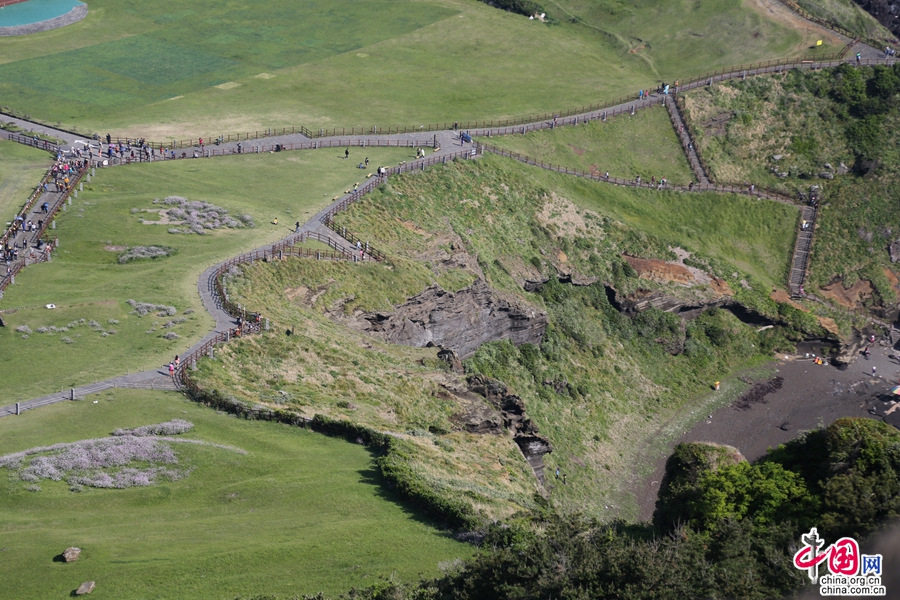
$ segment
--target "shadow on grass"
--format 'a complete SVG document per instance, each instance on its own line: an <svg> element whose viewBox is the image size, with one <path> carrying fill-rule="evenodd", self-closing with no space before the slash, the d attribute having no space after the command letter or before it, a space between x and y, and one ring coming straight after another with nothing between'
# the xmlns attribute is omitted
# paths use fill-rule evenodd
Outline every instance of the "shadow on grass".
<svg viewBox="0 0 900 600"><path fill-rule="evenodd" d="M379 456L376 452L370 451L373 460L373 464L368 468L358 471L360 475L360 483L374 486L377 496L400 507L406 516L415 521L435 530L435 533L442 537L449 538L453 537L452 527L438 516L430 514L423 509L415 505L415 500L405 497L394 488L394 484L386 479L374 463L375 457Z"/></svg>

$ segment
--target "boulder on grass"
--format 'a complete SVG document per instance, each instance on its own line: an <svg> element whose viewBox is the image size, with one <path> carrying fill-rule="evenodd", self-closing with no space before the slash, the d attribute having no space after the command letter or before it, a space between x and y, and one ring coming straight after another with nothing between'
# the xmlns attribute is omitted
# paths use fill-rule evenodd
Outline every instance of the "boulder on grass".
<svg viewBox="0 0 900 600"><path fill-rule="evenodd" d="M83 582L75 592L75 595L78 596L89 594L94 590L95 586L95 582L93 581Z"/></svg>
<svg viewBox="0 0 900 600"><path fill-rule="evenodd" d="M65 562L68 563L76 561L79 557L82 549L75 547L68 547L64 552L62 556Z"/></svg>

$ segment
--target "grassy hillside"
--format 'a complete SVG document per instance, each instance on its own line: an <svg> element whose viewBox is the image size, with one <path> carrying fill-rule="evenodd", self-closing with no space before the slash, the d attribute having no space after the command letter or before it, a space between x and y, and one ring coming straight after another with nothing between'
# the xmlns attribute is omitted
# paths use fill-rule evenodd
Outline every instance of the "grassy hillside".
<svg viewBox="0 0 900 600"><path fill-rule="evenodd" d="M867 12L851 0L797 0L797 4L804 10L813 15L835 24L862 38L867 38L888 42L895 37Z"/></svg>
<svg viewBox="0 0 900 600"><path fill-rule="evenodd" d="M634 116L623 115L604 122L597 121L581 126L539 131L521 135L505 136L482 140L487 143L543 161L601 175L609 171L610 176L631 179L639 175L649 181L652 175L658 179L665 177L674 184L685 184L693 179L692 172L664 107L659 106L637 112Z"/></svg>
<svg viewBox="0 0 900 600"><path fill-rule="evenodd" d="M276 126L306 125L310 127L414 124L531 114L620 97L624 92L653 85L660 79L684 78L714 68L756 60L805 54L821 33L790 28L735 0L696 5L623 7L611 2L596 3L603 24L573 22L562 7L546 5L558 24L549 25L494 8L476 0L367 0L363 2L312 0L301 2L255 0L237 6L218 0L135 5L124 0L95 0L86 19L65 28L24 37L0 39L0 91L5 105L38 118L86 130L161 139L251 131Z"/></svg>
<svg viewBox="0 0 900 600"><path fill-rule="evenodd" d="M5 224L14 217L33 191L51 164L52 158L49 153L3 139L0 143L0 222L5 230Z"/></svg>
<svg viewBox="0 0 900 600"><path fill-rule="evenodd" d="M17 476L0 476L0 544L12 558L0 562L0 598L22 600L67 596L84 581L97 581L95 596L110 598L230 598L242 593L267 592L289 595L324 591L331 594L393 576L408 580L422 573L439 574L438 563L469 556L472 548L454 541L398 502L396 495L384 488L370 453L363 447L282 425L234 419L188 401L176 394L118 389L79 402L59 404L0 421L0 455L44 445L108 436L113 430L157 423L176 418L191 421L196 428L182 436L232 447L247 453L208 446L175 444L179 468L191 471L181 480L125 489L86 488L74 493L66 482L40 481L40 491L28 491ZM68 564L53 559L71 545L83 548L78 562Z"/></svg>
<svg viewBox="0 0 900 600"><path fill-rule="evenodd" d="M0 303L8 326L0 329L0 344L12 350L0 357L0 376L10 384L0 389L0 401L4 404L115 376L163 365L211 330L213 323L200 302L196 286L199 275L210 265L289 234L297 220L303 222L366 175L353 162L339 159L337 149L261 155L244 155L218 159L143 164L101 170L58 219L58 228L50 231L61 243L52 263L30 266L6 291ZM177 224L160 224L169 205L153 202L177 195L192 201L204 201L228 210L231 216L251 215L256 227L208 229L205 235L168 233ZM119 257L132 247L153 246L168 248L170 256L119 263ZM367 154L375 164L396 164L412 156L412 149L368 149ZM156 311L140 319L126 302L130 300L175 307L177 314L159 317ZM40 333L38 329L71 325L69 331ZM46 375L47 360L56 364L53 378ZM57 305L55 312L43 308L48 302ZM163 336L173 333L178 337L170 340ZM279 226L271 223L278 216Z"/></svg>
<svg viewBox="0 0 900 600"><path fill-rule="evenodd" d="M409 459L415 473L433 487L493 516L531 505L529 473L515 447L506 450L457 431L453 417L465 408L440 391L439 385L461 385L442 369L433 349L415 350L391 347L339 324L361 310L387 310L436 281L450 290L467 286L475 277L485 277L493 287L549 312L551 325L540 347L488 343L466 362L466 372L490 375L509 383L556 450L548 458L549 474L558 467L569 476L566 487L548 480L551 502L565 512L583 510L602 515L632 516L637 508L627 488L636 468L636 459L658 442L681 406L708 393L712 382L767 358L772 348L789 345L780 329L758 334L725 311L711 311L684 327L676 316L652 310L633 320L620 315L611 306L601 283L578 288L551 283L539 294L524 293L522 279L538 279L561 270L614 283L623 292L646 286L693 298L711 297L706 285L685 288L639 280L619 256L624 250L640 256L670 258L669 243L702 248L696 260L719 264L732 289L744 289L738 280L757 281L721 255L704 254L719 243L713 229L693 229L690 199L599 185L572 188L512 161L487 156L478 161L453 164L397 178L339 217L340 223L370 239L390 255L390 264L336 265L298 260L243 269L243 276L228 279L231 293L249 306L265 306L278 333L244 340L224 348L214 362L204 361L198 374L201 385L248 401L332 416L395 432L414 443L418 449ZM764 243L790 251L774 216L759 214L760 230L730 233L732 245L763 242L746 238L769 231ZM603 213L630 213L639 202L682 202L681 211L646 210L646 233ZM726 196L712 196L697 207L706 219L715 208L743 201ZM738 392L742 383L725 385L726 395ZM501 477L485 477L486 469L500 469ZM778 205L790 222L791 210ZM592 202L593 211L576 207ZM283 335L293 325L294 336Z"/></svg>
<svg viewBox="0 0 900 600"><path fill-rule="evenodd" d="M705 158L715 175L726 179L749 180L779 187L791 195L815 185L822 187L824 200L817 229L809 285L823 286L839 278L847 289L861 278L871 281L878 300L890 302L896 297L888 249L900 227L895 208L900 152L900 139L895 133L900 117L896 102L900 91L900 76L895 68L843 68L813 73L796 72L715 86L687 94L687 107Z"/></svg>

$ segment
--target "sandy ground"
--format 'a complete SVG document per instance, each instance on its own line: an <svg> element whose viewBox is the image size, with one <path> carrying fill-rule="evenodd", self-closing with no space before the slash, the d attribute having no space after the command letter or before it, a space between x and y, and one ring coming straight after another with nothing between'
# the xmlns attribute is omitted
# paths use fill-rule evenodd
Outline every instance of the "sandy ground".
<svg viewBox="0 0 900 600"><path fill-rule="evenodd" d="M888 391L900 381L900 363L890 358L895 352L889 347L876 344L868 361L862 357L843 371L827 365L815 365L812 360L803 358L806 350L788 360L781 360L775 365L783 382L781 389L767 395L761 402L751 403L749 408L741 408L736 401L716 411L711 416L698 422L673 443L695 441L727 444L738 448L750 462L764 455L768 449L795 438L800 431L828 425L842 417L866 417L877 418L890 408L892 399ZM647 520L652 518L660 482L663 476L666 457L658 459L654 474L643 481L635 493L641 510L640 519ZM900 408L886 418L896 426L900 420ZM872 376L872 367L876 367L876 375Z"/></svg>

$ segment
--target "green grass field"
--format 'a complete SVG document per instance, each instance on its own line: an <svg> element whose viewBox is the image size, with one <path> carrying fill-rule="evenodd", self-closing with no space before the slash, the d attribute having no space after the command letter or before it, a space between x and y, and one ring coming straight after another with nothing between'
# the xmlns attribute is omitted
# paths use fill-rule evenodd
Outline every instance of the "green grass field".
<svg viewBox="0 0 900 600"><path fill-rule="evenodd" d="M49 153L7 140L1 140L0 145L0 223L4 227L13 218L24 204L52 163L52 158Z"/></svg>
<svg viewBox="0 0 900 600"><path fill-rule="evenodd" d="M550 163L601 175L608 171L611 177L632 179L639 174L648 182L653 175L657 178L665 177L674 184L685 185L694 177L665 108L659 106L636 112L635 116L621 115L605 122L595 121L584 125L532 132L524 135L505 136L482 140L487 143Z"/></svg>
<svg viewBox="0 0 900 600"><path fill-rule="evenodd" d="M266 592L286 597L301 593L335 593L377 582L382 576L411 580L420 574L438 575L438 562L467 557L473 552L401 505L399 499L385 488L370 453L363 447L287 426L235 419L195 404L176 394L133 390L118 390L88 397L85 401L55 405L0 420L0 455L48 444L108 436L112 430L162 422L175 418L186 419L196 428L183 436L247 450L246 455L212 447L175 445L180 467L193 469L185 479L142 488L69 490L65 482L42 481L39 492L25 491L23 482L3 474L0 478L0 544L5 558L0 563L0 599L19 600L66 597L84 581L96 581L95 598L223 599ZM84 550L77 562L69 564L52 560L70 545Z"/></svg>
<svg viewBox="0 0 900 600"><path fill-rule="evenodd" d="M546 7L560 24L547 25L470 0L368 0L359 2L315 0L301 2L252 0L239 6L216 0L135 5L124 0L94 0L87 18L69 27L25 37L0 39L0 95L5 105L38 118L86 130L159 139L206 136L278 126L305 125L309 127L395 125L516 116L613 99L664 79L683 78L728 65L806 53L819 32L796 32L736 0L721 0L705 5L682 2L662 8L651 5L624 8L610 1L591 5L600 16L574 22L553 2ZM570 4L566 10L578 12L582 5Z"/></svg>
<svg viewBox="0 0 900 600"><path fill-rule="evenodd" d="M337 149L136 165L100 170L58 220L58 227L49 233L59 236L61 245L52 263L30 266L5 292L0 308L16 310L3 316L9 327L0 328L0 343L15 350L0 357L0 376L9 383L0 392L0 402L14 401L165 364L213 328L213 322L202 306L196 287L199 274L210 265L288 234L296 221L305 222L332 199L362 180L366 172L356 168L356 150L351 149L351 160L339 160ZM220 229L205 235L176 235L167 233L168 225L142 224L141 220L157 220L158 214L132 211L161 208L152 201L176 194L191 200L204 200L229 210L231 215L251 214L256 223L256 228ZM171 317L135 316L126 300L174 306L187 322L164 329ZM119 264L118 257L126 246L162 245L176 250L173 256ZM414 155L413 149L367 148L366 154L374 164L395 164ZM66 332L32 333L26 340L17 328L63 327L82 318L86 321ZM165 340L162 335L174 331L181 339ZM54 364L53 377L48 377L46 364ZM58 307L54 312L43 307L51 302ZM278 216L279 226L270 224Z"/></svg>

